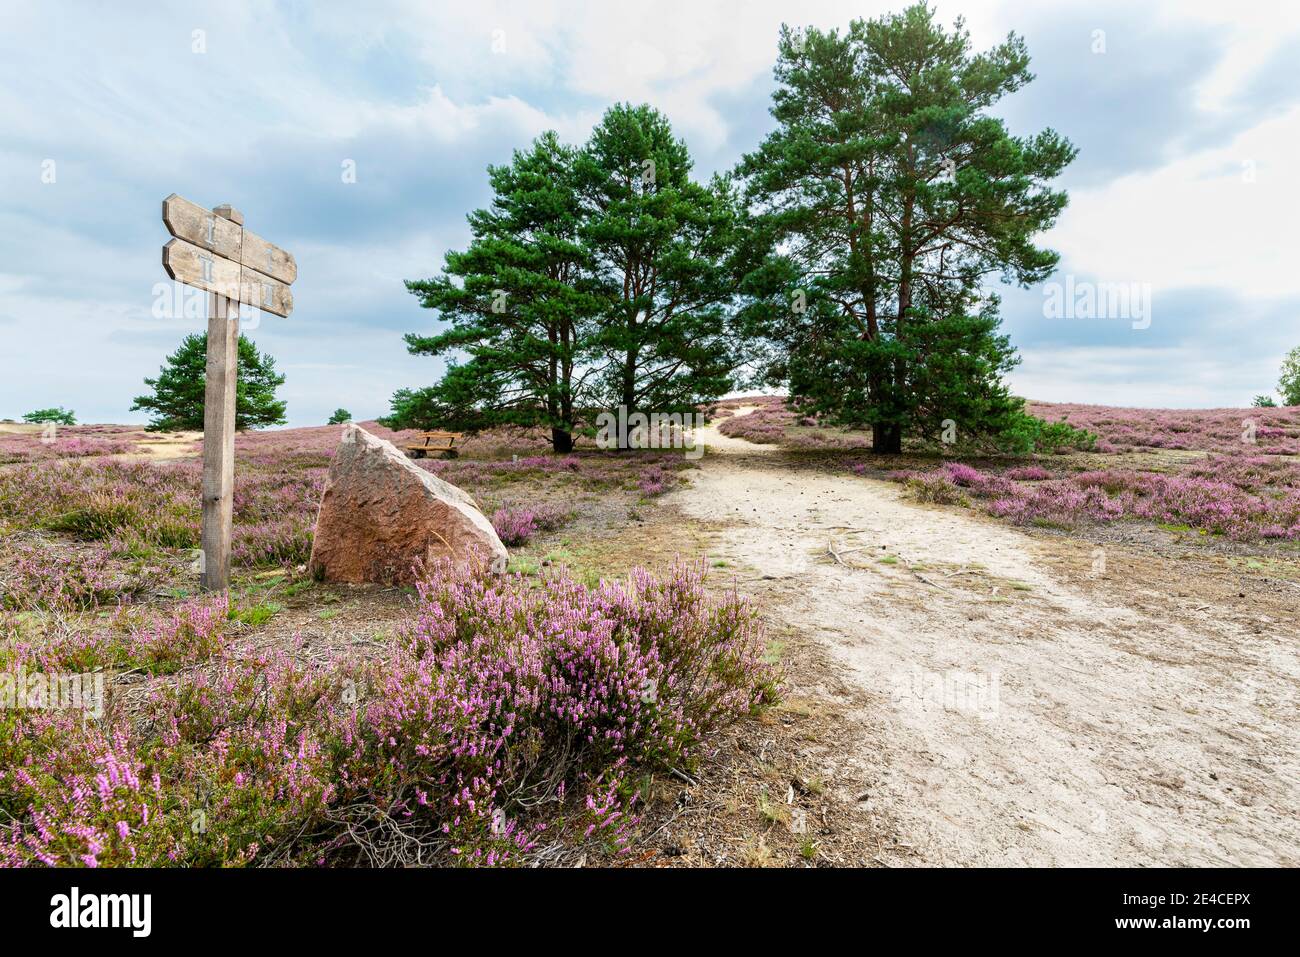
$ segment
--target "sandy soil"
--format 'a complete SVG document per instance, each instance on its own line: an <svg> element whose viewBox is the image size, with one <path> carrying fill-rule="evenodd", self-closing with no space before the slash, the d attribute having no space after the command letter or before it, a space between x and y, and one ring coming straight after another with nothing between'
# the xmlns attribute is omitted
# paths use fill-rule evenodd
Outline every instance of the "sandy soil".
<svg viewBox="0 0 1300 957"><path fill-rule="evenodd" d="M136 452L115 457L126 460L153 461L166 461L182 458L195 457L199 454L194 444L202 439L202 431L183 431L171 433L153 433L141 432L138 437L134 434L129 438L136 443Z"/></svg>
<svg viewBox="0 0 1300 957"><path fill-rule="evenodd" d="M166 433L152 433L141 430L113 434L112 438L135 443L135 451L104 457L121 461L165 461L198 456L194 444L202 439L202 431L185 431ZM39 424L11 423L0 422L0 433L30 434L35 436L45 427Z"/></svg>
<svg viewBox="0 0 1300 957"><path fill-rule="evenodd" d="M1028 534L969 512L911 504L892 483L805 469L778 451L719 435L710 427L700 437L709 446L689 490L673 494L676 507L719 530L711 553L735 570L738 587L759 599L774 624L794 631L821 652L787 664L801 689L849 685L853 693L827 695L851 729L822 753L820 774L839 788L849 827L872 828L890 821L895 843L874 845L861 863L947 865L1294 865L1300 862L1300 798L1297 631L1300 586L1212 555L1169 555L1147 549Z"/></svg>

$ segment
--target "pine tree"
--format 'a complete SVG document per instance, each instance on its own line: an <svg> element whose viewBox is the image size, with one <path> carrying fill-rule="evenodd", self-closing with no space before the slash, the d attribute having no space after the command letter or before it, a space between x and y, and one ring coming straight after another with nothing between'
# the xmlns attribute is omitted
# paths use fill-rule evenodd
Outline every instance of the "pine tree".
<svg viewBox="0 0 1300 957"><path fill-rule="evenodd" d="M177 351L168 357L157 378L143 380L154 392L135 398L131 411L144 410L154 414L146 430L153 431L203 430L206 377L206 335L194 334L185 337ZM285 376L276 373L273 357L259 352L251 340L241 335L238 344L236 407L236 429L240 431L285 423L285 402L276 399L275 392L285 381Z"/></svg>
<svg viewBox="0 0 1300 957"><path fill-rule="evenodd" d="M960 19L951 34L935 23L930 9L920 3L897 15L850 23L847 32L781 29L773 111L779 127L737 169L760 212L760 232L777 252L747 280L747 289L766 303L752 312L776 349L767 376L788 386L797 405L839 425L872 426L876 452L899 452L904 434L931 435L947 419L968 436L1010 429L1023 414L1000 378L1017 361L1007 338L997 335L997 298L983 294L980 283L992 273L1025 286L1050 276L1058 256L1033 245L1030 238L1053 225L1067 197L1045 185L1075 157L1074 147L1050 129L1030 138L1013 137L988 108L1032 79L1024 42L1014 35L987 52L974 54Z"/></svg>
<svg viewBox="0 0 1300 957"><path fill-rule="evenodd" d="M465 252L448 252L441 277L406 284L426 308L435 308L452 327L432 337L409 333L405 338L411 354L442 355L464 351L470 357L462 364L451 363L440 383L423 390L400 390L394 395L392 414L380 421L393 428L442 426L469 431L505 424L550 427L555 451L570 451L590 377L584 374L593 316L600 304L590 254L579 241L580 211L573 180L574 149L560 143L553 131L541 135L527 151L516 151L510 165L488 167L494 195L491 207L470 214L472 240Z"/></svg>
<svg viewBox="0 0 1300 957"><path fill-rule="evenodd" d="M626 406L629 411L687 412L729 390L743 355L734 325L743 211L735 191L720 177L703 186L690 178L692 162L686 143L675 137L667 118L647 105L618 104L607 111L580 155L575 168L585 210L581 234L600 271L604 298L596 344L603 360L597 382L602 407Z"/></svg>
<svg viewBox="0 0 1300 957"><path fill-rule="evenodd" d="M75 413L60 406L36 410L23 415L23 422L35 424L46 424L50 423L71 426L76 424Z"/></svg>
<svg viewBox="0 0 1300 957"><path fill-rule="evenodd" d="M718 177L706 186L690 180L690 154L661 114L647 106L611 107L581 151L562 144L550 131L505 166L488 168L494 195L490 208L470 214L472 240L466 251L447 253L441 277L406 284L451 327L434 336L407 335L409 352L450 357L448 369L434 387L397 390L384 424L394 428L440 426L472 431L504 424L550 426L555 451L570 451L574 433L600 410L626 405L629 411L687 412L729 390L743 356L735 331L737 285L744 269L740 254L744 215L735 189Z"/></svg>

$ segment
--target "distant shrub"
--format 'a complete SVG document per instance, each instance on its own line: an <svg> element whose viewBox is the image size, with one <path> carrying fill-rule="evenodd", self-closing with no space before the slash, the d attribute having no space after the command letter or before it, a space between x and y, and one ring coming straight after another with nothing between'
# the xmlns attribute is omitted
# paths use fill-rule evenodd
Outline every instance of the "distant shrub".
<svg viewBox="0 0 1300 957"><path fill-rule="evenodd" d="M982 472L964 463L948 463L930 472L895 472L889 478L904 483L909 493L924 501L961 503L959 495L976 500L992 515L1020 523L1062 528L1085 522L1109 522L1127 518L1198 529L1236 539L1300 539L1300 465L1268 454L1243 455L1212 455L1176 475L1130 469L1098 469L1070 474L1056 474L1037 466L1020 466L1002 473Z"/></svg>
<svg viewBox="0 0 1300 957"><path fill-rule="evenodd" d="M1006 478L1016 481L1043 481L1052 478L1052 473L1040 466L1024 466L1010 469L1004 473Z"/></svg>
<svg viewBox="0 0 1300 957"><path fill-rule="evenodd" d="M24 414L23 420L28 423L39 424L52 423L72 426L76 424L74 413L61 407L50 408L37 410Z"/></svg>
<svg viewBox="0 0 1300 957"><path fill-rule="evenodd" d="M1096 448L1098 437L1085 429L1076 428L1063 419L1049 422L1021 410L1012 415L1005 430L995 438L995 443L1000 449L1017 454L1042 453L1052 453L1071 450L1090 451Z"/></svg>

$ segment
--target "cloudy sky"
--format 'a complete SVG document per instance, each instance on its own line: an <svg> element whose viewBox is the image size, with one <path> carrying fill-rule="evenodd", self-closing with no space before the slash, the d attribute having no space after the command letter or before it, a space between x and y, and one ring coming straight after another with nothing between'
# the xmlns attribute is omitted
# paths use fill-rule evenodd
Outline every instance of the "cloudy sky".
<svg viewBox="0 0 1300 957"><path fill-rule="evenodd" d="M248 228L295 253L299 267L292 318L261 317L249 333L289 377L284 389L291 425L320 424L337 405L364 419L384 412L393 389L431 383L440 363L406 355L401 334L433 327L436 318L403 289L402 280L435 275L445 250L464 246L466 212L488 200L484 168L549 127L578 143L612 101L648 101L665 112L692 149L700 177L729 168L770 129L771 72L779 24L834 26L903 6L902 2L707 0L636 2L268 2L79 4L5 0L0 5L0 418L59 403L75 409L80 421L143 421L128 406L183 334L204 328L198 318L154 318L164 240L159 201L174 191L207 207L229 201L244 212ZM1264 2L1131 4L1013 2L934 4L944 22L964 15L977 46L988 46L1013 29L1027 39L1037 80L999 108L1015 133L1055 127L1081 149L1063 180L1071 206L1044 242L1063 253L1058 283L1138 283L1151 293L1150 318L1045 318L1043 289L1002 289L1007 328L1025 360L1012 379L1018 393L1039 399L1147 406L1240 406L1275 383L1282 354L1300 342L1300 285L1292 227L1300 204L1300 5Z"/></svg>

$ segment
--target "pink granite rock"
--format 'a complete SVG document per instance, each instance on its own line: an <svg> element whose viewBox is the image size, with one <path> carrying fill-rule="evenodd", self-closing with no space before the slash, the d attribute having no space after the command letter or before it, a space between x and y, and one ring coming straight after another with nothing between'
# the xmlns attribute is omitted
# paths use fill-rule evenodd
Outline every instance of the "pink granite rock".
<svg viewBox="0 0 1300 957"><path fill-rule="evenodd" d="M503 571L508 555L493 527L468 494L415 465L392 444L351 423L346 428L328 476L318 514L309 572L320 580L347 582L411 583L415 577L411 569L419 560L428 565L447 557L457 564L481 560L495 571Z"/></svg>

